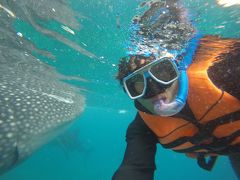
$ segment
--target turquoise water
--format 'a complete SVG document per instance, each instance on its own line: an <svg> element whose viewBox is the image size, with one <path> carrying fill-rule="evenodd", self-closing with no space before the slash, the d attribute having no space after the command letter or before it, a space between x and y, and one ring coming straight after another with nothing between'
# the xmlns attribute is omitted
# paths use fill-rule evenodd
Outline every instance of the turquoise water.
<svg viewBox="0 0 240 180"><path fill-rule="evenodd" d="M20 19L16 20L14 27L17 32L21 32L23 36L35 44L37 48L46 50L52 53L56 58L48 58L36 53L36 56L42 61L55 68L59 72L70 77L66 82L83 89L81 92L86 98L86 107L84 112L75 122L72 127L60 136L42 147L29 158L13 169L0 177L0 179L7 180L13 180L18 179L29 180L33 179L40 180L48 180L52 179L63 180L68 179L75 180L110 180L112 175L121 162L126 144L125 143L125 134L127 126L132 120L136 112L133 106L114 77L117 71L117 67L118 59L125 55L125 44L129 34L128 28L130 25L132 17L143 10L138 8L138 4L143 1L137 0L121 1L113 0L103 0L99 1L93 0L82 0L76 1L72 0L70 5L72 9L86 18L76 18L80 24L80 30L74 30L75 36L63 30L59 22L52 20L42 22L43 26L59 33L68 39L79 45L95 55L96 57L89 57L54 38L43 34L39 32L28 23ZM215 179L224 180L232 180L236 179L230 166L228 159L224 157L220 157L212 172L207 172L199 168L194 160L188 158L184 155L174 153L168 150L163 149L159 146L156 160L157 166L157 170L155 174L155 179L169 180L186 179L199 179L211 180ZM224 8L215 4L215 1L185 1L186 6L190 9L190 13L195 17L194 22L200 31L204 34L211 34L220 35L224 37L240 38L240 14L239 7ZM120 16L120 29L116 24L116 14Z"/></svg>

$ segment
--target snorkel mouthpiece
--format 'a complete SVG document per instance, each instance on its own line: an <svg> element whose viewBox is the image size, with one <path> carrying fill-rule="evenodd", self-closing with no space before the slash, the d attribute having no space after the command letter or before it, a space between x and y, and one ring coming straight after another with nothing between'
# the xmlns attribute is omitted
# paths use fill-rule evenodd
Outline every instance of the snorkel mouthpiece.
<svg viewBox="0 0 240 180"><path fill-rule="evenodd" d="M172 116L176 114L181 111L185 104L185 103L182 102L177 100L174 100L174 101L170 103L166 103L161 100L159 100L159 101L155 103L154 108L155 113L161 116Z"/></svg>
<svg viewBox="0 0 240 180"><path fill-rule="evenodd" d="M179 86L178 93L176 97L173 101L169 103L165 103L162 99L160 99L154 102L154 110L157 115L164 116L172 116L176 114L182 110L186 103L186 101L188 93L188 79L187 75L186 70L181 70L180 73L178 81L179 81Z"/></svg>

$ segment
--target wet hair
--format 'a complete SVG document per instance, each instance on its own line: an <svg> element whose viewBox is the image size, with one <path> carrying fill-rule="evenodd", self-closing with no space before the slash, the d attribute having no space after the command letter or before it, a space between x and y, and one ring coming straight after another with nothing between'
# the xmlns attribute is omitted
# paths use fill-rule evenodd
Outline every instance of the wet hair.
<svg viewBox="0 0 240 180"><path fill-rule="evenodd" d="M135 56L130 56L124 57L119 60L118 69L118 74L116 75L116 79L119 80L120 84L122 85L123 78L140 68L153 61L155 58L154 56L146 57L142 55L133 55Z"/></svg>

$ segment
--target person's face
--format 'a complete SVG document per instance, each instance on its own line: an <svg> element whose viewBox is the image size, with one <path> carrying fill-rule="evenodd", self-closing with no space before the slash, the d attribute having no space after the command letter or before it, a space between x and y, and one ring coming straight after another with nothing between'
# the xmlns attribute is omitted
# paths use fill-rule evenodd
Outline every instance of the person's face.
<svg viewBox="0 0 240 180"><path fill-rule="evenodd" d="M161 101L166 104L168 104L174 101L178 93L178 86L179 82L177 78L172 82L169 84L165 84L158 81L154 78L151 76L146 76L144 75L146 81L143 81L141 74L140 76L135 76L134 75L135 79L132 78L134 83L129 83L128 87L131 87L131 91L137 93L135 94L140 94L142 93L144 88L146 88L144 93L142 97L136 98L136 100L140 103L147 109L154 114L154 106L155 102L157 102ZM157 77L166 78L163 80L167 80L167 79L171 80L171 78L175 76L173 67L167 62L169 61L158 61L162 63L163 64L158 64L158 63L152 66L143 66L139 72L136 72L140 74L150 69L149 68L149 67L154 68L149 71L153 72L157 72L158 71L162 73L158 74L153 73ZM145 65L146 61L146 59L139 59L138 61L139 65ZM125 86L127 86L126 83Z"/></svg>
<svg viewBox="0 0 240 180"><path fill-rule="evenodd" d="M177 94L178 90L178 80L174 81L170 87L166 89L165 90L163 93L159 93L159 94L150 98L140 98L136 100L140 103L148 110L152 113L155 114L154 111L154 103L152 103L160 99L161 99L166 103L168 103L174 100Z"/></svg>

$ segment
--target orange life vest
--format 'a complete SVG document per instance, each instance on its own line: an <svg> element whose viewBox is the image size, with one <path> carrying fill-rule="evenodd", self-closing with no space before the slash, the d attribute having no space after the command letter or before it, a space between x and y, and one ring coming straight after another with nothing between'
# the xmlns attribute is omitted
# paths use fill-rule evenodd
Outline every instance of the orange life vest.
<svg viewBox="0 0 240 180"><path fill-rule="evenodd" d="M175 116L171 117L163 117L139 111L141 117L157 136L161 144L165 147L180 152L189 153L193 156L199 152L209 154L225 154L229 153L229 147L233 148L240 145L240 102L238 99L216 87L210 79L207 70L211 66L218 60L218 55L229 50L222 45L222 47L217 47L209 54L205 54L204 51L203 46L200 46L195 56L194 63L190 65L187 72L189 79L189 91L187 103L195 118L196 119L192 121L188 119ZM232 43L226 40L225 44Z"/></svg>

